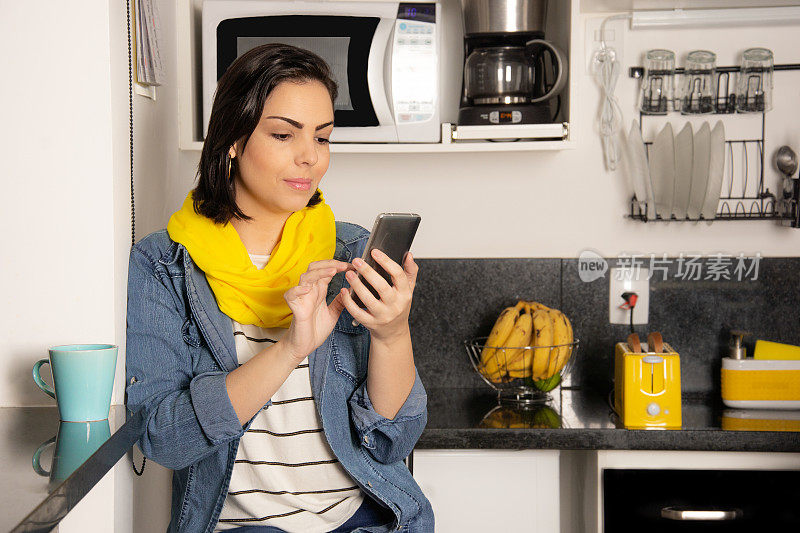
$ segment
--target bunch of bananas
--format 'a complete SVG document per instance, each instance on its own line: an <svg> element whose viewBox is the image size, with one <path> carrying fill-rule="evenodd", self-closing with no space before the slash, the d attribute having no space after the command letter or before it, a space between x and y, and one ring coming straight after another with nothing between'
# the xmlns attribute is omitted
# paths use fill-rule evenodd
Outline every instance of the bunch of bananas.
<svg viewBox="0 0 800 533"><path fill-rule="evenodd" d="M520 301L516 305L505 308L500 314L494 325L481 353L481 362L479 369L486 378L494 383L506 382L516 378L531 378L536 386L544 390L551 390L560 380L560 372L572 353L573 333L570 321L562 312L534 301Z"/></svg>

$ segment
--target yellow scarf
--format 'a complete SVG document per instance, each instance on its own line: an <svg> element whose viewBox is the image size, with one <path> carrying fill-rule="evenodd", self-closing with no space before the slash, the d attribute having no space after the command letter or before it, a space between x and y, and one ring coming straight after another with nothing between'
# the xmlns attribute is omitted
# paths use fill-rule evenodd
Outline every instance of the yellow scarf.
<svg viewBox="0 0 800 533"><path fill-rule="evenodd" d="M285 224L279 241L273 250L265 267L259 270L253 264L244 245L234 227L229 223L218 225L208 218L195 212L193 206L193 195L191 191L180 209L171 216L167 228L170 238L186 247L192 259L205 274L221 311L237 322L256 325L263 328L278 327L289 328L292 312L282 296L286 291L297 284L311 262L333 258L335 250L335 224L333 212L323 200L314 207L306 207L291 214Z"/></svg>

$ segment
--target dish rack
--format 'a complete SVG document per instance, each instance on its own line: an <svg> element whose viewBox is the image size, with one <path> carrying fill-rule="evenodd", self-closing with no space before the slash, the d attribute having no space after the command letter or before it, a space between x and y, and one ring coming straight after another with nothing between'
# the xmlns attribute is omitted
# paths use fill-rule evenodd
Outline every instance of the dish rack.
<svg viewBox="0 0 800 533"><path fill-rule="evenodd" d="M626 217L644 222L692 221L771 220L779 221L783 225L798 228L800 224L800 187L795 186L790 198L778 197L764 185L764 147L766 112L761 112L761 134L759 138L732 140L725 140L725 157L723 182L720 200L715 217L706 219L701 215L695 218L678 219L674 217L667 218L657 215L653 218L647 217L645 201L641 207L634 194L631 199L629 212ZM717 79L717 91L714 115L735 113L735 94L731 93L731 73L738 72L740 67L718 67L716 71ZM800 64L783 64L774 66L774 71L800 70ZM642 78L644 71L643 67L631 67L629 73L632 78ZM650 115L640 112L639 123L641 128L643 119ZM651 142L645 142L649 160ZM685 70L677 67L676 74L682 74Z"/></svg>

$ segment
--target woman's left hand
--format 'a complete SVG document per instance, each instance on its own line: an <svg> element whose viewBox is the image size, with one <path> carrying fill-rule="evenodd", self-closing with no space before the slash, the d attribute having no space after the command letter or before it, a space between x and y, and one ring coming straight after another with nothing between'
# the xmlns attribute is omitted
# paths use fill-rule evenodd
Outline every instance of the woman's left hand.
<svg viewBox="0 0 800 533"><path fill-rule="evenodd" d="M366 311L355 303L350 292L346 288L342 288L342 300L345 307L356 320L365 326L377 340L387 340L407 333L413 291L416 283L418 268L410 252L406 254L403 268L380 250L372 249L372 257L392 277L392 286L375 270L358 257L351 262L357 271L378 293L381 299L377 299L353 271L347 271L346 276L352 288L366 307Z"/></svg>

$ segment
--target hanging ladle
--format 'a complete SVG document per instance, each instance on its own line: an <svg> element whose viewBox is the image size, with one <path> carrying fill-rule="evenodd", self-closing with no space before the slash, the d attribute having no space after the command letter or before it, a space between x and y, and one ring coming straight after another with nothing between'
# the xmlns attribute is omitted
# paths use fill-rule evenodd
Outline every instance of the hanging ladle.
<svg viewBox="0 0 800 533"><path fill-rule="evenodd" d="M791 198L794 187L793 179L797 179L795 173L798 168L798 160L797 155L789 146L781 146L776 155L776 165L781 173L783 173L785 177L783 185L783 196L785 200Z"/></svg>

